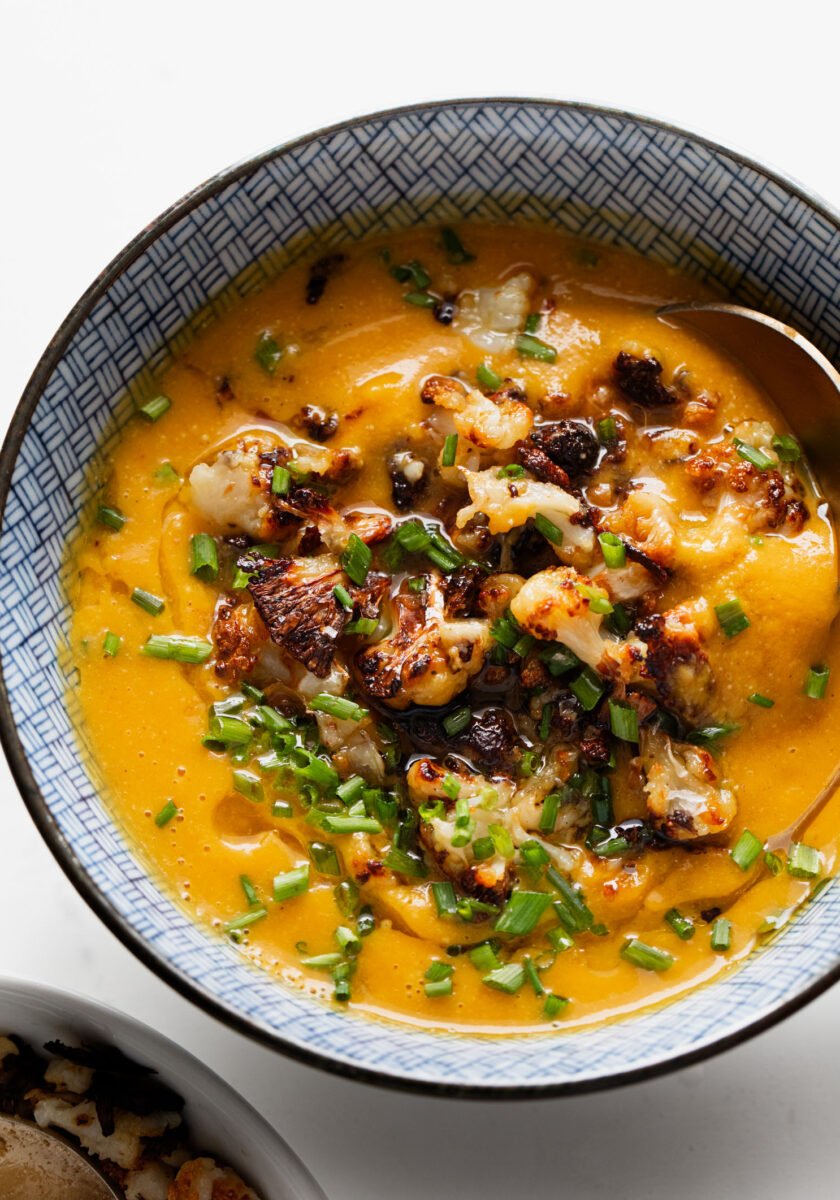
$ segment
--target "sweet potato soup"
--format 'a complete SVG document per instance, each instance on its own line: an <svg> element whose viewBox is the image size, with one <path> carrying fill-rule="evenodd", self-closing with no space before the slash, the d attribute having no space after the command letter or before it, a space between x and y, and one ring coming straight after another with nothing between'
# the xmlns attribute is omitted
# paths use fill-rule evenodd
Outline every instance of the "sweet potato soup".
<svg viewBox="0 0 840 1200"><path fill-rule="evenodd" d="M833 532L794 435L743 371L711 345L655 316L660 303L704 296L699 284L643 259L539 230L470 226L407 233L306 259L205 327L160 379L108 462L94 509L72 552L74 638L84 725L116 816L162 886L268 972L329 1002L424 1025L505 1032L589 1024L669 998L727 970L787 921L834 870L839 814L832 801L805 827L800 820L836 767L837 560Z"/></svg>

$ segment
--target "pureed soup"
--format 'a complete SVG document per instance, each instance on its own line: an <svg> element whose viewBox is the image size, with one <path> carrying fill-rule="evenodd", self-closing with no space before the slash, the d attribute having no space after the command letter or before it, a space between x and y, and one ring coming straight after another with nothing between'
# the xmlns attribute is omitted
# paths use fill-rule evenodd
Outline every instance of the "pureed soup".
<svg viewBox="0 0 840 1200"><path fill-rule="evenodd" d="M403 233L302 262L210 324L169 368L109 460L91 523L74 549L74 639L84 723L119 821L161 883L193 914L287 984L349 1007L413 1022L478 1030L569 1028L648 1006L723 972L784 923L834 869L839 810L832 802L803 830L795 827L835 768L837 564L832 523L812 489L798 442L748 377L709 343L654 316L660 303L704 296L699 284L643 259L531 228L469 227Z"/></svg>

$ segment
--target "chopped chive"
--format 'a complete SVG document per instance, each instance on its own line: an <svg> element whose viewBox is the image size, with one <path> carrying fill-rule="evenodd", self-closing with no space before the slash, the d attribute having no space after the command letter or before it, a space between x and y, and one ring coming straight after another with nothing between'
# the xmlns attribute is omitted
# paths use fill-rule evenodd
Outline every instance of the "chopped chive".
<svg viewBox="0 0 840 1200"><path fill-rule="evenodd" d="M346 926L339 926L335 931L334 935L342 952L349 957L356 957L362 951L362 944L358 934Z"/></svg>
<svg viewBox="0 0 840 1200"><path fill-rule="evenodd" d="M167 396L163 394L159 394L138 407L136 411L138 416L142 419L150 423L156 422L168 411L171 406L171 399Z"/></svg>
<svg viewBox="0 0 840 1200"><path fill-rule="evenodd" d="M444 731L450 738L461 732L469 726L471 720L472 714L469 706L462 706L451 713L443 720L442 725Z"/></svg>
<svg viewBox="0 0 840 1200"><path fill-rule="evenodd" d="M534 517L534 524L538 532L550 542L556 545L562 545L564 536L562 529L552 521L541 513L537 513Z"/></svg>
<svg viewBox="0 0 840 1200"><path fill-rule="evenodd" d="M475 255L465 249L458 236L451 228L441 228L441 241L448 260L453 265L461 265L475 260Z"/></svg>
<svg viewBox="0 0 840 1200"><path fill-rule="evenodd" d="M351 580L360 587L364 584L371 566L372 558L372 553L369 547L355 534L351 533L346 547L341 557L342 566Z"/></svg>
<svg viewBox="0 0 840 1200"><path fill-rule="evenodd" d="M358 815L331 814L324 817L322 823L324 829L328 832L339 834L363 833L376 834L383 832L383 827L377 819L362 814Z"/></svg>
<svg viewBox="0 0 840 1200"><path fill-rule="evenodd" d="M574 945L574 940L570 934L561 927L557 927L547 931L546 935L550 944L555 951L560 953L572 948Z"/></svg>
<svg viewBox="0 0 840 1200"><path fill-rule="evenodd" d="M618 430L617 423L614 417L608 416L598 421L596 425L596 430L599 441L604 445L617 440L618 436Z"/></svg>
<svg viewBox="0 0 840 1200"><path fill-rule="evenodd" d="M450 881L436 881L431 884L431 889L437 912L439 917L454 916L457 911L457 903L455 891Z"/></svg>
<svg viewBox="0 0 840 1200"><path fill-rule="evenodd" d="M581 662L574 653L562 644L557 644L540 652L540 658L546 665L550 673L555 679L572 670L581 666Z"/></svg>
<svg viewBox="0 0 840 1200"><path fill-rule="evenodd" d="M760 472L765 472L774 465L774 460L764 452L748 444L741 439L736 437L732 440L737 452L741 458L757 468Z"/></svg>
<svg viewBox="0 0 840 1200"><path fill-rule="evenodd" d="M638 715L636 709L629 704L611 699L608 701L611 731L614 736L621 740L631 743L636 743L639 739L639 730Z"/></svg>
<svg viewBox="0 0 840 1200"><path fill-rule="evenodd" d="M788 853L787 866L788 874L797 879L806 880L816 878L820 873L822 862L820 853L814 848L802 843L792 843Z"/></svg>
<svg viewBox="0 0 840 1200"><path fill-rule="evenodd" d="M512 648L513 653L524 659L529 654L536 642L536 638L529 634L523 634L516 642Z"/></svg>
<svg viewBox="0 0 840 1200"><path fill-rule="evenodd" d="M366 781L360 776L352 776L340 784L336 790L338 797L346 804L352 804L360 798L366 787Z"/></svg>
<svg viewBox="0 0 840 1200"><path fill-rule="evenodd" d="M453 975L454 969L452 965L441 960L434 960L424 974L424 978L430 982L437 982L449 978Z"/></svg>
<svg viewBox="0 0 840 1200"><path fill-rule="evenodd" d="M722 739L739 731L741 727L736 724L723 724L721 725L711 725L691 731L686 737L687 742L697 745L713 747Z"/></svg>
<svg viewBox="0 0 840 1200"><path fill-rule="evenodd" d="M233 590L243 590L248 587L253 575L238 568L237 568L234 574L231 585Z"/></svg>
<svg viewBox="0 0 840 1200"><path fill-rule="evenodd" d="M343 954L337 951L333 951L317 955L300 958L301 965L310 969L321 970L331 970L343 962Z"/></svg>
<svg viewBox="0 0 840 1200"><path fill-rule="evenodd" d="M333 595L337 602L346 612L353 612L354 603L352 598L346 588L342 585L337 585L333 590Z"/></svg>
<svg viewBox="0 0 840 1200"><path fill-rule="evenodd" d="M253 734L253 729L248 723L240 717L226 714L220 714L213 717L209 724L209 737L213 742L217 742L226 747L240 747L246 745L251 741Z"/></svg>
<svg viewBox="0 0 840 1200"><path fill-rule="evenodd" d="M265 695L263 691L246 680L242 680L240 684L240 689L245 696L253 700L258 704L263 704L265 699Z"/></svg>
<svg viewBox="0 0 840 1200"><path fill-rule="evenodd" d="M750 621L744 612L740 602L736 596L727 601L716 606L714 610L721 629L727 638L732 638L750 627Z"/></svg>
<svg viewBox="0 0 840 1200"><path fill-rule="evenodd" d="M452 995L453 991L453 981L451 977L439 980L426 982L424 986L425 995L430 998L437 998Z"/></svg>
<svg viewBox="0 0 840 1200"><path fill-rule="evenodd" d="M495 931L513 936L522 936L532 931L551 902L551 897L548 893L513 890L502 913L494 925Z"/></svg>
<svg viewBox="0 0 840 1200"><path fill-rule="evenodd" d="M155 616L159 615L165 608L165 601L151 593L143 589L134 587L131 597L131 600L150 615Z"/></svg>
<svg viewBox="0 0 840 1200"><path fill-rule="evenodd" d="M170 461L166 461L161 463L154 473L154 478L163 485L170 486L181 482L181 477Z"/></svg>
<svg viewBox="0 0 840 1200"><path fill-rule="evenodd" d="M441 460L442 467L451 467L455 465L457 455L458 441L458 433L446 435L444 442Z"/></svg>
<svg viewBox="0 0 840 1200"><path fill-rule="evenodd" d="M362 618L346 623L343 633L364 636L369 636L375 632L380 620L376 618Z"/></svg>
<svg viewBox="0 0 840 1200"><path fill-rule="evenodd" d="M109 657L114 657L118 654L122 639L120 636L111 631L107 631L103 641L103 654Z"/></svg>
<svg viewBox="0 0 840 1200"><path fill-rule="evenodd" d="M637 938L632 938L624 944L620 952L621 956L627 961L640 968L648 971L663 972L669 969L675 961L674 956L656 947L651 946Z"/></svg>
<svg viewBox="0 0 840 1200"><path fill-rule="evenodd" d="M284 350L270 332L265 331L260 334L256 344L253 357L256 362L268 375L273 376L279 363L283 356Z"/></svg>
<svg viewBox="0 0 840 1200"><path fill-rule="evenodd" d="M502 965L492 945L488 942L483 942L476 946L467 953L472 965L480 972L490 972L498 969Z"/></svg>
<svg viewBox="0 0 840 1200"><path fill-rule="evenodd" d="M245 769L238 769L233 771L233 782L235 791L252 801L258 803L264 801L264 792L263 785L258 775Z"/></svg>
<svg viewBox="0 0 840 1200"><path fill-rule="evenodd" d="M569 933L590 931L594 929L594 919L593 914L586 904L581 891L562 876L555 867L551 865L546 872L546 879L561 894L562 900L554 903L555 912Z"/></svg>
<svg viewBox="0 0 840 1200"><path fill-rule="evenodd" d="M541 843L533 839L522 843L519 848L520 854L522 861L530 870L539 871L551 861L550 856Z"/></svg>
<svg viewBox="0 0 840 1200"><path fill-rule="evenodd" d="M334 897L339 910L347 919L356 915L359 909L360 901L360 892L358 886L350 880L341 880L334 889Z"/></svg>
<svg viewBox="0 0 840 1200"><path fill-rule="evenodd" d="M543 1013L547 1019L555 1019L563 1013L570 1003L569 999L558 994L548 993L545 998L543 1006Z"/></svg>
<svg viewBox="0 0 840 1200"><path fill-rule="evenodd" d="M457 800L459 796L461 786L458 780L453 775L449 774L443 780L441 785L444 792L450 799Z"/></svg>
<svg viewBox="0 0 840 1200"><path fill-rule="evenodd" d="M273 883L273 892L274 900L279 903L302 894L308 890L310 879L310 864L304 864L287 872L280 873L275 876Z"/></svg>
<svg viewBox="0 0 840 1200"><path fill-rule="evenodd" d="M327 693L323 693L312 698L308 704L309 711L325 713L339 719L359 722L367 716L369 711L346 697L334 696Z"/></svg>
<svg viewBox="0 0 840 1200"><path fill-rule="evenodd" d="M771 708L776 704L774 700L760 693L754 692L748 698L748 702L760 707L767 709Z"/></svg>
<svg viewBox="0 0 840 1200"><path fill-rule="evenodd" d="M284 800L275 800L272 805L271 813L273 817L280 819L288 819L294 816L294 810L291 802Z"/></svg>
<svg viewBox="0 0 840 1200"><path fill-rule="evenodd" d="M739 869L745 872L751 868L761 853L763 848L762 843L758 837L748 829L744 829L736 843L730 850L730 855L733 861Z"/></svg>
<svg viewBox="0 0 840 1200"><path fill-rule="evenodd" d="M177 815L178 809L176 805L170 798L157 814L154 819L157 826L161 829L166 825Z"/></svg>
<svg viewBox="0 0 840 1200"><path fill-rule="evenodd" d="M611 631L621 638L625 637L632 627L632 619L625 605L619 602L613 603L613 612L608 616L607 625Z"/></svg>
<svg viewBox="0 0 840 1200"><path fill-rule="evenodd" d="M385 866L396 873L415 878L425 878L428 873L428 869L422 857L418 852L408 851L393 845L382 861Z"/></svg>
<svg viewBox="0 0 840 1200"><path fill-rule="evenodd" d="M528 955L523 958L522 963L525 973L525 977L530 984L535 994L539 997L545 996L546 990L540 980L538 971L531 957Z"/></svg>
<svg viewBox="0 0 840 1200"><path fill-rule="evenodd" d="M418 807L418 812L420 819L424 822L430 822L434 820L440 819L444 816L445 808L442 800L436 798L422 801Z"/></svg>
<svg viewBox="0 0 840 1200"><path fill-rule="evenodd" d="M239 875L239 881L245 896L247 902L250 907L258 904L259 900L257 892L250 878L245 874Z"/></svg>
<svg viewBox="0 0 840 1200"><path fill-rule="evenodd" d="M421 290L425 289L432 280L423 265L416 260L411 260L409 263L392 266L390 273L399 283L406 283L411 281L416 289Z"/></svg>
<svg viewBox="0 0 840 1200"><path fill-rule="evenodd" d="M191 573L208 582L215 580L219 572L219 567L216 540L210 535L202 532L191 537L190 542L191 553L190 566Z"/></svg>
<svg viewBox="0 0 840 1200"><path fill-rule="evenodd" d="M600 533L598 538L607 568L612 569L620 569L626 565L626 546L616 534L609 532Z"/></svg>
<svg viewBox="0 0 840 1200"><path fill-rule="evenodd" d="M359 936L363 938L370 935L375 930L375 920L373 912L369 906L364 906L360 911L357 920L357 931Z"/></svg>
<svg viewBox="0 0 840 1200"><path fill-rule="evenodd" d="M510 995L515 994L522 986L525 980L525 970L521 964L512 962L494 969L484 976L482 982L487 986Z"/></svg>
<svg viewBox="0 0 840 1200"><path fill-rule="evenodd" d="M495 855L496 849L492 836L484 836L474 841L472 847L473 857L475 861L483 861Z"/></svg>
<svg viewBox="0 0 840 1200"><path fill-rule="evenodd" d="M507 859L512 859L515 853L515 849L513 841L509 832L504 826L497 824L490 824L488 831L496 851L501 856Z"/></svg>
<svg viewBox="0 0 840 1200"><path fill-rule="evenodd" d="M783 868L783 862L780 856L767 850L764 855L764 861L765 865L772 876L778 876L781 872Z"/></svg>
<svg viewBox="0 0 840 1200"><path fill-rule="evenodd" d="M781 435L775 435L772 439L772 445L780 460L784 462L794 462L799 460L801 456L801 448L797 440L793 436L786 434Z"/></svg>
<svg viewBox="0 0 840 1200"><path fill-rule="evenodd" d="M831 669L827 666L810 667L804 688L804 692L806 696L812 699L823 699L826 693Z"/></svg>
<svg viewBox="0 0 840 1200"><path fill-rule="evenodd" d="M425 291L412 291L404 294L402 299L406 302L417 307L431 308L437 303L436 297Z"/></svg>
<svg viewBox="0 0 840 1200"><path fill-rule="evenodd" d="M529 333L524 333L517 336L515 346L517 352L520 356L531 358L544 363L555 363L557 356L556 350L545 342Z"/></svg>
<svg viewBox="0 0 840 1200"><path fill-rule="evenodd" d="M711 950L719 952L724 952L729 950L731 942L731 921L724 917L718 917L713 923L711 931L710 942Z"/></svg>
<svg viewBox="0 0 840 1200"><path fill-rule="evenodd" d="M225 923L224 927L225 931L231 933L248 928L268 915L268 909L261 907L243 914Z"/></svg>
<svg viewBox="0 0 840 1200"><path fill-rule="evenodd" d="M485 363L481 363L476 370L476 377L479 384L484 390L493 393L497 392L503 385L504 379L496 373Z"/></svg>
<svg viewBox="0 0 840 1200"><path fill-rule="evenodd" d="M271 490L272 494L280 496L287 495L290 489L292 476L290 471L285 467L278 465L273 468L271 483Z"/></svg>
<svg viewBox="0 0 840 1200"><path fill-rule="evenodd" d="M585 711L591 711L599 702L604 692L604 685L601 678L595 670L588 666L569 685L569 689L575 696Z"/></svg>
<svg viewBox="0 0 840 1200"><path fill-rule="evenodd" d="M97 508L97 521L109 528L116 531L120 531L126 523L127 517L117 507L102 505Z"/></svg>
<svg viewBox="0 0 840 1200"><path fill-rule="evenodd" d="M524 324L524 334L536 334L539 328L541 321L541 313L530 313L527 317Z"/></svg>
<svg viewBox="0 0 840 1200"><path fill-rule="evenodd" d="M341 874L341 866L336 848L327 842L314 841L309 844L309 852L313 863L320 872L328 875L337 876Z"/></svg>
<svg viewBox="0 0 840 1200"><path fill-rule="evenodd" d="M409 553L420 553L426 550L431 543L430 535L417 519L402 523L395 531L394 537L399 546Z"/></svg>
<svg viewBox="0 0 840 1200"><path fill-rule="evenodd" d="M687 941L694 937L696 930L694 922L688 917L679 912L675 907L666 912L664 919L678 937L682 940Z"/></svg>
<svg viewBox="0 0 840 1200"><path fill-rule="evenodd" d="M151 635L141 649L141 653L145 656L187 664L201 664L212 654L213 648L212 644L200 638L177 634L169 635Z"/></svg>
<svg viewBox="0 0 840 1200"><path fill-rule="evenodd" d="M255 714L263 728L271 734L286 734L293 729L291 721L271 706L261 703L257 707ZM265 699L260 693L260 700ZM244 691L246 685L242 685Z"/></svg>
<svg viewBox="0 0 840 1200"><path fill-rule="evenodd" d="M526 472L523 465L516 463L510 463L500 468L495 476L499 479L524 479Z"/></svg>
<svg viewBox="0 0 840 1200"><path fill-rule="evenodd" d="M613 611L613 607L606 594L602 589L582 583L575 583L575 590L589 601L589 607L592 612L605 615L610 615Z"/></svg>

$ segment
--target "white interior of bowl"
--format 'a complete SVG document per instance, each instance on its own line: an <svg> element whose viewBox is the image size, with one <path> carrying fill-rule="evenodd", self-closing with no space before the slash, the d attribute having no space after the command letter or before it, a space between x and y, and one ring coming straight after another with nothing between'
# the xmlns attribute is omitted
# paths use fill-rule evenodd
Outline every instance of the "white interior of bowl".
<svg viewBox="0 0 840 1200"><path fill-rule="evenodd" d="M65 644L69 613L59 580L64 548L88 495L91 466L132 414L126 397L148 386L150 372L187 333L197 311L222 308L257 286L317 234L337 243L379 229L459 219L539 221L647 253L729 290L742 302L779 314L811 336L830 357L838 354L840 323L831 302L840 284L840 237L836 221L783 182L694 138L627 116L565 105L498 101L423 108L369 119L300 142L203 192L174 214L152 242L135 247L118 276L105 282L29 391L34 408L19 450L0 539L3 671L22 752L11 746L13 765L35 814L41 810L28 770L47 805L50 828L66 843L61 853L97 890L99 911L156 969L217 1012L327 1066L411 1083L488 1089L587 1086L702 1053L711 1044L728 1041L818 985L839 964L834 929L840 910L837 888L830 887L790 928L755 955L743 969L671 1006L609 1027L571 1034L499 1039L434 1034L355 1017L292 992L245 964L234 948L197 926L149 879L109 817L73 740L73 668L56 661L55 646Z"/></svg>

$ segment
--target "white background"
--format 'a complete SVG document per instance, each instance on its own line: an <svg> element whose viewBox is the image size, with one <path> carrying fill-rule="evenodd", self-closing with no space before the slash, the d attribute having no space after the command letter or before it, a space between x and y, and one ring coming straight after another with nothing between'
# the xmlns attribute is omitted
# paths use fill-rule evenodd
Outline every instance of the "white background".
<svg viewBox="0 0 840 1200"><path fill-rule="evenodd" d="M665 117L735 146L779 167L839 206L837 47L840 22L827 3L611 3L439 3L283 3L86 0L0 0L0 120L4 165L0 197L0 415L5 424L41 351L73 302L124 243L180 195L234 160L336 120L418 99L511 94L585 99ZM208 1062L276 1123L334 1200L442 1198L622 1198L836 1197L840 1098L840 991L833 991L771 1033L704 1065L634 1088L580 1099L486 1105L398 1095L331 1078L252 1045L196 1011L133 959L87 909L40 842L3 763L0 767L0 912L2 919L0 970L77 989L153 1023Z"/></svg>

